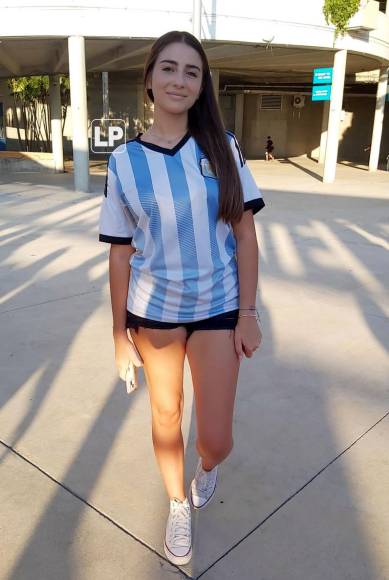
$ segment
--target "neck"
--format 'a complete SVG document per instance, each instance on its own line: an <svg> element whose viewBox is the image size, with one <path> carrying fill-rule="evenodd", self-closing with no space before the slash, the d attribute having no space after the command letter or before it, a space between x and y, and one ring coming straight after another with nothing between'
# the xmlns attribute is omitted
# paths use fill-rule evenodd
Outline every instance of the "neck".
<svg viewBox="0 0 389 580"><path fill-rule="evenodd" d="M155 106L154 113L154 119L152 129L162 137L174 137L185 134L188 129L188 118L187 111L181 114L171 114L164 111L160 111L157 106Z"/></svg>

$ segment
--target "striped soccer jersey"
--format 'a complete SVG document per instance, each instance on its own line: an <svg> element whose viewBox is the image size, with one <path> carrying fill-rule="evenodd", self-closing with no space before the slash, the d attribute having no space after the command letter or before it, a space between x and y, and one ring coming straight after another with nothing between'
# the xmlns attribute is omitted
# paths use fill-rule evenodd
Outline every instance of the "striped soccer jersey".
<svg viewBox="0 0 389 580"><path fill-rule="evenodd" d="M131 244L136 250L130 257L131 272L128 291L127 310L139 316L164 322L188 322L204 319L239 308L239 286L236 253L236 242L231 225L217 219L219 186L217 177L212 173L208 160L196 141L188 132L175 147L169 149L139 140L141 133L113 151L108 162L106 185L100 212L99 241L116 244ZM246 163L234 134L226 131L240 177L244 195L244 208L256 213L265 206L262 196Z"/></svg>

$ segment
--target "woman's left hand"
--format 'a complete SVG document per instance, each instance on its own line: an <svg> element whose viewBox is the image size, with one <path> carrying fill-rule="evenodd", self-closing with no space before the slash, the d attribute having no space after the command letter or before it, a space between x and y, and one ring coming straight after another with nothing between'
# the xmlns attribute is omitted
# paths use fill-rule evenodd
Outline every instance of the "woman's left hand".
<svg viewBox="0 0 389 580"><path fill-rule="evenodd" d="M262 339L262 334L260 330L259 325L255 317L251 316L244 316L239 318L236 326L234 335L235 347L236 353L241 361L244 355L250 359L254 352L259 347Z"/></svg>

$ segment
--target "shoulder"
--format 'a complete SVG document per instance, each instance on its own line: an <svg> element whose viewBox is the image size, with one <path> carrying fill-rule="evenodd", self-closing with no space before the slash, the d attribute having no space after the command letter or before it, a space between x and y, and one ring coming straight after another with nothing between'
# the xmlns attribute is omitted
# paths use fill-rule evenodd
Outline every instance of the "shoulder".
<svg viewBox="0 0 389 580"><path fill-rule="evenodd" d="M136 135L136 136L122 143L115 147L111 153L111 155L115 157L116 156L121 153L125 150L133 149L137 148L138 144L138 138L139 134Z"/></svg>
<svg viewBox="0 0 389 580"><path fill-rule="evenodd" d="M127 140L126 142L119 145L111 152L108 158L108 166L114 170L115 170L117 161L122 154L127 152L127 156L134 152L138 149L138 143L135 136L134 138Z"/></svg>
<svg viewBox="0 0 389 580"><path fill-rule="evenodd" d="M235 155L238 155L241 167L245 164L246 160L245 159L238 141L235 135L232 131L226 130L226 135L232 149Z"/></svg>
<svg viewBox="0 0 389 580"><path fill-rule="evenodd" d="M237 143L237 140L235 135L232 131L228 130L225 130L226 137L230 144Z"/></svg>

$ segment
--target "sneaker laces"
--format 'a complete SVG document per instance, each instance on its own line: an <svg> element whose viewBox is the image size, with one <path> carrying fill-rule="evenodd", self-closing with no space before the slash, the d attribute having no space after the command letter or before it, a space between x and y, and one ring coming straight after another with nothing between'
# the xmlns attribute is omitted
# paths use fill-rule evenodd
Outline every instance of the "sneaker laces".
<svg viewBox="0 0 389 580"><path fill-rule="evenodd" d="M180 504L176 504L172 509L172 531L173 543L177 546L187 546L188 542L188 538L190 535L191 528L190 515L190 507L185 507L182 503Z"/></svg>

